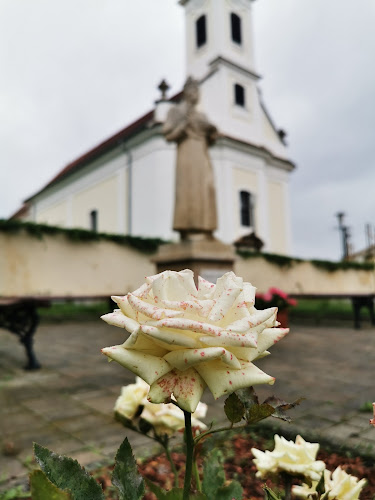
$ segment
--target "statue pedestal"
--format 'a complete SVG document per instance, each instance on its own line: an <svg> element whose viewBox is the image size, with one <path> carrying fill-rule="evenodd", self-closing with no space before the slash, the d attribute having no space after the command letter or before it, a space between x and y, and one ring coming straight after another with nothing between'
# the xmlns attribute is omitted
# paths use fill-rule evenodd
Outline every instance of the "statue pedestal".
<svg viewBox="0 0 375 500"><path fill-rule="evenodd" d="M233 270L233 266L235 258L235 254L233 246L225 244L213 238L211 239L195 239L183 240L179 242L160 246L158 253L152 260L156 264L158 273L167 270L180 271L187 268L193 270L196 280L199 275L209 281L214 282L225 273Z"/></svg>

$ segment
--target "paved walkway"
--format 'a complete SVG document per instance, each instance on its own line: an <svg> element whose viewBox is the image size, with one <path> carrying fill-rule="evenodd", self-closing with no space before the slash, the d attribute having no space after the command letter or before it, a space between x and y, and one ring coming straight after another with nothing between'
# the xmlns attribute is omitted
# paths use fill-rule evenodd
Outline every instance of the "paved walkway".
<svg viewBox="0 0 375 500"><path fill-rule="evenodd" d="M35 441L59 453L73 456L86 465L110 460L127 432L134 447L140 452L142 447L150 449L147 439L124 430L122 426L113 420L112 409L121 387L135 380L132 374L115 363L109 364L99 348L123 342L123 332L100 321L80 323L48 324L41 325L36 335L35 347L43 368L35 372L26 372L22 369L25 359L23 348L18 344L16 336L0 329L0 486L24 481L32 459L32 442ZM274 387L260 386L258 392L263 397L273 393L289 401L303 395L308 399L291 412L294 422L286 427L290 432L299 431L308 439L312 436L344 443L351 447L360 446L370 452L375 444L375 429L369 426L370 412L365 413L358 411L364 402L375 400L375 391L372 371L375 364L375 328L365 327L357 332L347 326L333 328L293 326L291 333L272 349L272 355L258 362L259 366L278 380ZM223 418L222 399L215 403L206 391L205 400L211 404L207 420Z"/></svg>

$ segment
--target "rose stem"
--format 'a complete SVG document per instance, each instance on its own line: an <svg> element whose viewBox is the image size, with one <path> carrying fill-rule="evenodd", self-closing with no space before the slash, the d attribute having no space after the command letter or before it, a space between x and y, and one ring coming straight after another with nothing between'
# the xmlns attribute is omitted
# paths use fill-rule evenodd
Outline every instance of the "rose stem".
<svg viewBox="0 0 375 500"><path fill-rule="evenodd" d="M292 479L292 478L289 474L285 473L287 474L283 474L285 489L285 500L291 500Z"/></svg>
<svg viewBox="0 0 375 500"><path fill-rule="evenodd" d="M201 481L200 480L198 467L196 459L196 456L194 456L193 463L193 469L196 486L197 490L200 492L202 491Z"/></svg>
<svg viewBox="0 0 375 500"><path fill-rule="evenodd" d="M191 486L192 472L193 461L194 443L191 424L191 413L184 410L185 423L186 445L186 464L184 484L183 495L183 500L189 500Z"/></svg>
<svg viewBox="0 0 375 500"><path fill-rule="evenodd" d="M171 469L174 475L174 480L175 486L177 489L179 485L178 474L177 470L171 456L169 449L168 444L163 444L166 454L171 466Z"/></svg>

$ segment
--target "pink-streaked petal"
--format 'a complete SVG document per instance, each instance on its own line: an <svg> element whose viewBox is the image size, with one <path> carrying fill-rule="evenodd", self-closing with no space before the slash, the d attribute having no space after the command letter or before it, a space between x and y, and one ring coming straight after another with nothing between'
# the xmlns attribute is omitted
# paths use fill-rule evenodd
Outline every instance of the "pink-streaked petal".
<svg viewBox="0 0 375 500"><path fill-rule="evenodd" d="M134 320L136 320L137 319L135 310L129 305L128 298L127 296L111 296L112 300L117 304L123 314L128 317Z"/></svg>
<svg viewBox="0 0 375 500"><path fill-rule="evenodd" d="M149 401L153 403L159 403L168 402L172 394L173 394L180 408L193 413L196 409L205 387L205 383L195 369L191 368L183 372L174 369L154 382L151 386L148 396Z"/></svg>
<svg viewBox="0 0 375 500"><path fill-rule="evenodd" d="M141 329L140 331L129 336L122 346L127 349L132 349L156 356L163 357L170 350L162 346L158 345L153 339L146 335L142 334Z"/></svg>
<svg viewBox="0 0 375 500"><path fill-rule="evenodd" d="M164 359L172 366L180 371L184 371L189 368L194 367L199 363L206 362L219 359L225 365L233 369L239 369L241 366L235 355L226 349L219 347L207 347L209 348L197 349L187 349L171 352L165 355Z"/></svg>
<svg viewBox="0 0 375 500"><path fill-rule="evenodd" d="M199 340L206 345L213 346L225 346L244 347L242 348L251 347L257 347L257 336L253 334L242 334L223 330L217 334L219 335L212 336L208 335L199 337Z"/></svg>
<svg viewBox="0 0 375 500"><path fill-rule="evenodd" d="M198 296L201 300L203 298L207 299L211 299L214 293L215 289L215 284L210 282L206 280L200 276L198 276Z"/></svg>
<svg viewBox="0 0 375 500"><path fill-rule="evenodd" d="M127 297L130 304L132 308L148 317L158 320L164 317L171 317L180 316L184 313L181 311L175 311L162 308L144 301L136 297L129 293Z"/></svg>
<svg viewBox="0 0 375 500"><path fill-rule="evenodd" d="M289 333L289 328L265 328L258 338L258 348L259 352L265 351L284 337Z"/></svg>
<svg viewBox="0 0 375 500"><path fill-rule="evenodd" d="M224 317L233 305L242 290L239 288L228 289L224 290L220 296L219 296L208 317L209 320L215 322L219 321L224 318Z"/></svg>
<svg viewBox="0 0 375 500"><path fill-rule="evenodd" d="M132 319L125 316L120 310L116 310L111 313L105 314L100 318L110 325L123 328L130 333L134 333L139 331L140 327L139 323Z"/></svg>
<svg viewBox="0 0 375 500"><path fill-rule="evenodd" d="M141 330L144 334L149 336L166 344L175 345L183 347L194 348L202 346L191 334L184 334L183 332L177 331L172 332L167 329L160 329L154 326L142 325Z"/></svg>
<svg viewBox="0 0 375 500"><path fill-rule="evenodd" d="M225 394L231 393L238 389L244 388L259 384L274 384L275 378L268 375L251 363L240 361L242 367L238 370L233 370L224 366L218 361L214 361L197 365L196 365L195 369L201 376L216 399Z"/></svg>
<svg viewBox="0 0 375 500"><path fill-rule="evenodd" d="M206 333L210 335L218 335L222 330L222 328L212 324L195 320L184 318L166 318L156 322L153 326L170 328L174 328L182 330L189 330L202 333Z"/></svg>
<svg viewBox="0 0 375 500"><path fill-rule="evenodd" d="M127 349L120 345L109 347L102 349L102 353L139 376L150 385L156 380L170 371L172 368L163 358L148 354L138 351Z"/></svg>

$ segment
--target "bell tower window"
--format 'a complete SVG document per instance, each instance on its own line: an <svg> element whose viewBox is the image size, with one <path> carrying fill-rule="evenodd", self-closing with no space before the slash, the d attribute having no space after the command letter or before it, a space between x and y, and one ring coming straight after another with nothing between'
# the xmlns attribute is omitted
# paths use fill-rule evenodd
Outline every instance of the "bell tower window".
<svg viewBox="0 0 375 500"><path fill-rule="evenodd" d="M240 215L241 225L247 227L253 227L254 225L253 206L251 193L248 191L240 191Z"/></svg>
<svg viewBox="0 0 375 500"><path fill-rule="evenodd" d="M233 13L232 12L230 16L231 26L231 35L233 42L237 43L237 44L241 45L242 41L241 24L241 19L237 14Z"/></svg>
<svg viewBox="0 0 375 500"><path fill-rule="evenodd" d="M245 91L244 87L238 84L235 84L234 87L234 101L236 105L243 107L245 107Z"/></svg>
<svg viewBox="0 0 375 500"><path fill-rule="evenodd" d="M207 41L206 17L204 14L197 19L196 24L196 42L197 48L198 48L204 45Z"/></svg>

